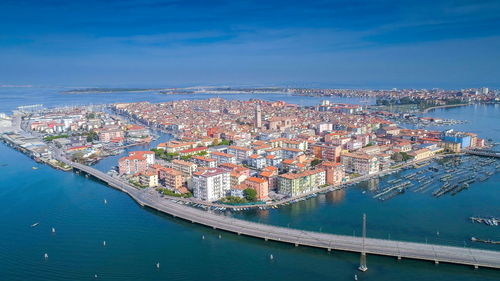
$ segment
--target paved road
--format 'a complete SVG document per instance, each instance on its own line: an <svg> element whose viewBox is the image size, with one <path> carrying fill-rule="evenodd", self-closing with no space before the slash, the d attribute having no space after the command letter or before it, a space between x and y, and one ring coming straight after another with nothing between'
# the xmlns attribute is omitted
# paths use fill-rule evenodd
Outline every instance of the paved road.
<svg viewBox="0 0 500 281"><path fill-rule="evenodd" d="M148 189L141 190L88 166L72 162L56 154L57 159L75 168L90 174L116 188L128 194L138 203L182 219L217 229L223 230L241 235L245 235L264 239L289 243L297 246L301 245L332 250L338 250L354 252L363 252L363 241L361 237L355 237L314 232L262 224L220 215L176 203L172 201L160 198L157 192L149 192ZM485 250L408 242L380 239L366 238L364 250L367 254L372 254L432 261L436 263L442 262L500 269L500 252Z"/></svg>

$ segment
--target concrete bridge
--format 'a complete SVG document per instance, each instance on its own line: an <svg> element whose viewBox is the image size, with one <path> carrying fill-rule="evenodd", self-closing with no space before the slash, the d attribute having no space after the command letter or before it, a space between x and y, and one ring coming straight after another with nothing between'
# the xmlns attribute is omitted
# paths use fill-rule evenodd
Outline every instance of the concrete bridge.
<svg viewBox="0 0 500 281"><path fill-rule="evenodd" d="M483 156L500 158L500 151L491 150L481 149L464 149L463 152L474 155Z"/></svg>
<svg viewBox="0 0 500 281"><path fill-rule="evenodd" d="M429 261L437 264L441 262L473 266L475 268L484 267L496 269L500 269L500 252L462 247L457 247L380 239L356 237L300 230L252 222L215 214L210 212L186 206L161 198L157 192L148 192L148 189L140 190L122 181L91 167L70 161L63 157L56 155L56 159L63 162L77 170L87 173L115 188L127 193L139 204L194 223L217 229L242 235L291 244L297 246L305 246L324 249L328 251L336 250L394 257L398 259L404 258Z"/></svg>

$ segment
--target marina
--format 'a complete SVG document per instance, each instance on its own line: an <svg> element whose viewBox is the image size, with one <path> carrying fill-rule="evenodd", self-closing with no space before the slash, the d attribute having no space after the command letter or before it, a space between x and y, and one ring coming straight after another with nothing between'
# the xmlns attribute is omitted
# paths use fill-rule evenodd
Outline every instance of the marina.
<svg viewBox="0 0 500 281"><path fill-rule="evenodd" d="M393 176L388 176L380 181L379 185L375 190L375 195L372 197L384 201L403 193L407 190L422 193L430 192L436 198L447 195L454 196L470 188L474 187L473 183L477 181L485 181L498 172L498 166L500 163L496 158L490 157L484 157L465 154L466 155L450 156L438 160L428 161L423 164L415 165L413 169L408 169Z"/></svg>

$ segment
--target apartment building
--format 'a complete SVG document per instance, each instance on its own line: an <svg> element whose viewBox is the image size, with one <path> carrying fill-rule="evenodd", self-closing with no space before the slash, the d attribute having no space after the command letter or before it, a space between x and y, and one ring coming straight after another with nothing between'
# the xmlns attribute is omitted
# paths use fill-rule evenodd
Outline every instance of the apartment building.
<svg viewBox="0 0 500 281"><path fill-rule="evenodd" d="M317 169L313 170L307 170L302 172L296 173L288 173L280 175L278 179L278 193L290 196L296 196L312 191L320 187L326 183L326 174L325 170L321 169Z"/></svg>
<svg viewBox="0 0 500 281"><path fill-rule="evenodd" d="M236 158L236 163L241 163L247 159L252 153L252 149L247 148L238 146L229 146L227 149L228 154L231 154L235 156Z"/></svg>
<svg viewBox="0 0 500 281"><path fill-rule="evenodd" d="M223 163L227 163L236 164L236 159L235 155L221 152L215 151L214 151L210 153L210 157L216 160L218 164Z"/></svg>
<svg viewBox="0 0 500 281"><path fill-rule="evenodd" d="M345 168L346 172L355 173L362 175L366 175L375 173L380 171L380 167L378 159L375 155L371 155L364 153L347 153L341 156L341 161Z"/></svg>
<svg viewBox="0 0 500 281"><path fill-rule="evenodd" d="M194 163L182 160L174 159L176 160L172 160L171 165L172 163L172 168L177 171L181 172L183 176L187 178L191 177L193 173L197 170L197 165Z"/></svg>
<svg viewBox="0 0 500 281"><path fill-rule="evenodd" d="M230 189L230 172L219 168L205 168L193 173L192 184L194 197L206 201L215 201L220 199L226 196Z"/></svg>

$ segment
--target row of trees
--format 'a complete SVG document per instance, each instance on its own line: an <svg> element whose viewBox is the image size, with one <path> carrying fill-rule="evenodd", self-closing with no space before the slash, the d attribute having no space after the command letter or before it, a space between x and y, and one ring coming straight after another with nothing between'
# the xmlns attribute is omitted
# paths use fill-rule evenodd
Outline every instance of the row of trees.
<svg viewBox="0 0 500 281"><path fill-rule="evenodd" d="M245 188L243 192L243 198L234 196L228 196L222 199L221 201L225 203L238 204L243 204L251 202L256 202L257 200L257 191L251 188Z"/></svg>

